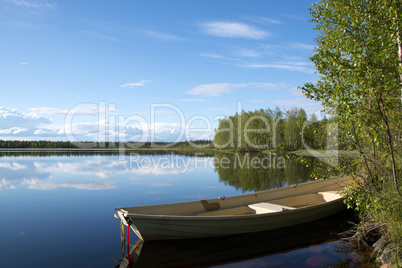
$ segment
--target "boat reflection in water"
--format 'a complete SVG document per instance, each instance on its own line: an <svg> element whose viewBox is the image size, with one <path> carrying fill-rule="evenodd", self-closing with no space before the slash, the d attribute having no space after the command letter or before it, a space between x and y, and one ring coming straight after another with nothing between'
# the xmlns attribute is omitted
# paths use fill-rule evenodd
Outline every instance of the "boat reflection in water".
<svg viewBox="0 0 402 268"><path fill-rule="evenodd" d="M196 267L220 265L248 260L256 259L282 252L290 251L301 247L305 247L313 243L316 244L330 241L329 239L336 240L334 233L340 232L348 228L347 224L354 216L349 210L320 220L299 225L273 230L255 233L208 238L177 240L147 241L139 240L131 247L129 261L125 256L119 267Z"/></svg>

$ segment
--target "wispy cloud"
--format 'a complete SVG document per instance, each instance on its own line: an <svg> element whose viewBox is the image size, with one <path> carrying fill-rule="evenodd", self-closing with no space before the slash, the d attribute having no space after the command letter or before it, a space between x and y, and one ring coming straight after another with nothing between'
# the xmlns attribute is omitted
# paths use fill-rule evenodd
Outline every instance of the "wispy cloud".
<svg viewBox="0 0 402 268"><path fill-rule="evenodd" d="M201 85L197 86L190 90L186 92L187 94L196 95L201 95L207 97L220 96L227 93L232 93L234 88L245 87L247 87L247 84L240 84L222 83L218 83L216 84L209 84Z"/></svg>
<svg viewBox="0 0 402 268"><path fill-rule="evenodd" d="M52 9L56 7L56 4L52 3L47 2L49 1L37 0L2 0L2 2L12 4L23 7L36 8L52 8Z"/></svg>
<svg viewBox="0 0 402 268"><path fill-rule="evenodd" d="M267 101L265 100L249 100L249 102L256 103L263 103Z"/></svg>
<svg viewBox="0 0 402 268"><path fill-rule="evenodd" d="M236 56L243 57L248 57L255 58L260 57L264 54L262 52L254 49L249 49L243 48L236 51L235 52Z"/></svg>
<svg viewBox="0 0 402 268"><path fill-rule="evenodd" d="M260 20L267 23L276 24L280 24L281 22L277 20L269 18L260 18Z"/></svg>
<svg viewBox="0 0 402 268"><path fill-rule="evenodd" d="M141 81L132 83L127 83L120 86L123 87L129 87L144 86L146 83L151 82L153 81L148 80L144 80L142 79Z"/></svg>
<svg viewBox="0 0 402 268"><path fill-rule="evenodd" d="M297 49L310 50L311 51L313 50L315 46L313 45L303 43L295 42L293 43L291 43L288 45L290 48Z"/></svg>
<svg viewBox="0 0 402 268"><path fill-rule="evenodd" d="M302 17L290 14L285 13L281 13L282 16L293 19L303 21L306 20L302 18Z"/></svg>
<svg viewBox="0 0 402 268"><path fill-rule="evenodd" d="M25 132L29 130L28 128L16 127L10 127L12 128L4 129L0 129L0 135L14 135L18 134L22 132Z"/></svg>
<svg viewBox="0 0 402 268"><path fill-rule="evenodd" d="M295 65L277 64L248 64L244 65L238 65L238 67L253 68L267 68L280 69L292 71L296 71L305 73L310 74L314 74L315 72L315 70L311 68L298 66L299 65Z"/></svg>
<svg viewBox="0 0 402 268"><path fill-rule="evenodd" d="M142 30L141 32L148 36L153 38L162 40L167 41L178 41L183 40L182 38L171 34L158 32L146 30Z"/></svg>
<svg viewBox="0 0 402 268"><path fill-rule="evenodd" d="M242 23L234 22L208 22L200 25L205 33L216 36L220 37L235 38L258 39L264 39L271 35L270 33L260 29L254 26Z"/></svg>
<svg viewBox="0 0 402 268"><path fill-rule="evenodd" d="M48 11L53 11L57 9L57 5L54 3L50 1L42 0L0 0L0 3L3 3L2 8L2 12L3 14L7 13L8 15L13 14L21 14L22 11L23 13L24 14L32 14L37 15L42 14Z"/></svg>
<svg viewBox="0 0 402 268"><path fill-rule="evenodd" d="M239 60L235 58L232 58L216 54L208 53L202 53L200 54L199 55L199 56L209 58L215 59L228 60Z"/></svg>
<svg viewBox="0 0 402 268"><path fill-rule="evenodd" d="M259 83L253 82L255 83L249 83L249 85L254 87L257 88L263 89L278 90L285 87L286 85L283 83Z"/></svg>
<svg viewBox="0 0 402 268"><path fill-rule="evenodd" d="M94 181L88 181L66 182L39 182L32 184L28 187L29 189L42 190L51 190L59 188L73 188L81 190L101 190L112 189L116 188L113 184L115 183L110 181L96 180L92 180Z"/></svg>
<svg viewBox="0 0 402 268"><path fill-rule="evenodd" d="M99 109L95 109L89 107L85 109L84 108L78 109L73 108L69 110L53 108L41 107L43 108L30 108L29 110L33 112L38 114L57 115L62 115L64 116L69 113L74 115L75 116L98 116L99 114Z"/></svg>
<svg viewBox="0 0 402 268"><path fill-rule="evenodd" d="M275 90L283 88L285 84L279 83L280 84L271 83L267 83L254 82L250 83L241 83L237 84L233 83L223 83L209 84L201 85L197 86L190 90L185 93L193 95L199 95L207 97L216 97L225 94L229 93L233 93L235 88L245 88L250 87L258 89L264 89Z"/></svg>

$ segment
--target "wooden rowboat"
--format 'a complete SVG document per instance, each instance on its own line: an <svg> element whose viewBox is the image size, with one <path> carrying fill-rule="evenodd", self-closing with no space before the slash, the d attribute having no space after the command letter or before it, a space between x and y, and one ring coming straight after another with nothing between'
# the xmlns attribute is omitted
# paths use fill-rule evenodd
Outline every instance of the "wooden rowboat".
<svg viewBox="0 0 402 268"><path fill-rule="evenodd" d="M285 258L292 256L291 251L314 244L318 245L322 243L332 242L334 237L333 233L339 233L351 227L347 222L351 222L354 213L344 211L328 217L314 221L298 225L255 233L239 234L227 236L177 240L170 240L148 241L139 240L131 247L129 257L130 265L127 257L123 259L120 268L133 267L137 268L146 267L150 267L154 268L161 267L208 267L245 261L253 263L253 259L268 258L264 263L271 263L268 256L280 253ZM126 248L123 242L121 250L124 252ZM262 266L246 264L237 266ZM271 266L279 266L272 263Z"/></svg>
<svg viewBox="0 0 402 268"><path fill-rule="evenodd" d="M146 241L151 240L165 240L210 237L258 232L296 225L320 219L337 213L346 208L341 195L336 192L351 182L349 177L320 180L265 191L235 196L196 201L158 205L116 208L118 216L126 227L129 223L131 228L139 238Z"/></svg>

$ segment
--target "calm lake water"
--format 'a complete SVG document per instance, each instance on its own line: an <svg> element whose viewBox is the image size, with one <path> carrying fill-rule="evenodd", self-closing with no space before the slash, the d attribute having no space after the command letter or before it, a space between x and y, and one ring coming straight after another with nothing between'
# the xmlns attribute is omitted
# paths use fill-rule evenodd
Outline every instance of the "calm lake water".
<svg viewBox="0 0 402 268"><path fill-rule="evenodd" d="M65 151L55 152L43 150L34 152L22 150L0 152L0 267L116 267L121 256L120 221L113 217L115 207L146 205L188 201L234 195L280 187L309 180L310 170L300 164L294 159L287 159L271 155L217 155L213 156L193 155L180 155L169 153L133 151L123 155L115 154L106 151L96 153L73 151ZM342 242L330 240L322 244L313 245L298 238L300 242L296 249L287 247L271 248L276 242L269 243L270 233L263 239L266 250L253 250L253 246L260 248L262 235L230 238L223 248L220 240L178 242L173 245L144 243L138 264L147 267L147 255L153 256L163 248L176 249L183 254L187 248L199 249L196 255L200 255L205 245L213 249L215 261L208 264L242 267L246 266L261 267L316 267L332 261L353 259L353 251L340 250L344 253L337 253L335 249L343 246ZM130 245L138 242L133 232L130 233ZM246 254L238 254L245 248L252 249ZM281 254L269 255L280 250ZM316 235L319 231L309 230ZM313 237L318 242L321 238ZM236 245L235 248L226 246Z"/></svg>

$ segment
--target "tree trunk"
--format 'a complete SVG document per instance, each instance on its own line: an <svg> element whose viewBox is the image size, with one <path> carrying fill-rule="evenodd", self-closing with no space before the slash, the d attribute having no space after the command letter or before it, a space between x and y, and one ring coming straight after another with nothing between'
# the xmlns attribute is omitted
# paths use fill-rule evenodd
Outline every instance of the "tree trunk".
<svg viewBox="0 0 402 268"><path fill-rule="evenodd" d="M395 12L397 24L397 39L398 49L398 53L399 65L401 69L402 67L402 45L400 28L399 15L399 11L400 7L399 2L398 0L398 5L396 8ZM399 97L401 100L402 103L402 75L401 71L399 71L400 79L401 93Z"/></svg>
<svg viewBox="0 0 402 268"><path fill-rule="evenodd" d="M392 141L392 137L390 131L388 120L384 106L383 100L384 99L380 98L381 101L382 115L386 128L387 134L387 140L389 148L389 152L390 152L392 166L393 178L396 190L399 195L401 195L399 190L397 177L396 170L396 166L394 157L394 153Z"/></svg>

